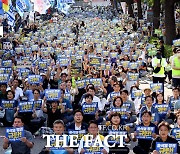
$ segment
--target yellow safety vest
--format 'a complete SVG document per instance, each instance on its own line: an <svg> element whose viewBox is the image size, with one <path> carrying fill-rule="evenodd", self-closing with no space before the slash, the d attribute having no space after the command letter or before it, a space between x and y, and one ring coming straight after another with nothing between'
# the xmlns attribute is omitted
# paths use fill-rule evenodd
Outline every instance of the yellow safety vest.
<svg viewBox="0 0 180 154"><path fill-rule="evenodd" d="M164 67L161 67L160 71L158 73L154 73L152 74L159 75L164 75L165 72ZM160 60L156 58L154 61L156 64L161 62L160 61ZM162 57L161 64L163 64L164 59ZM156 69L156 67L153 68Z"/></svg>
<svg viewBox="0 0 180 154"><path fill-rule="evenodd" d="M176 67L180 68L180 59L179 61L178 56L176 56L175 58L174 56L173 62L175 66ZM172 77L180 77L180 70L178 70L172 69Z"/></svg>

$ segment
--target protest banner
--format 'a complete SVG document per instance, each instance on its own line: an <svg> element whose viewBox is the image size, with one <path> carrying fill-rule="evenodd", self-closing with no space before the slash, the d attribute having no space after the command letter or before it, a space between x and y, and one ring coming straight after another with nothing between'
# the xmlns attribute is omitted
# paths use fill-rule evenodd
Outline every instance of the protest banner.
<svg viewBox="0 0 180 154"><path fill-rule="evenodd" d="M14 109L15 105L15 101L13 100L1 100L1 107L4 109Z"/></svg>
<svg viewBox="0 0 180 154"><path fill-rule="evenodd" d="M9 74L0 74L0 81L1 85L3 83L8 83L9 79Z"/></svg>
<svg viewBox="0 0 180 154"><path fill-rule="evenodd" d="M167 104L155 104L154 107L158 110L158 114L167 114L167 113L169 109L169 105Z"/></svg>
<svg viewBox="0 0 180 154"><path fill-rule="evenodd" d="M78 135L78 143L80 143L81 138L87 133L86 130L77 130L69 129L68 132L69 135Z"/></svg>
<svg viewBox="0 0 180 154"><path fill-rule="evenodd" d="M29 101L25 102L19 102L18 106L19 108L19 112L33 112L34 105L33 101Z"/></svg>
<svg viewBox="0 0 180 154"><path fill-rule="evenodd" d="M92 66L101 66L101 58L97 57L90 57L89 60L89 65Z"/></svg>
<svg viewBox="0 0 180 154"><path fill-rule="evenodd" d="M57 62L58 65L59 63L61 67L65 66L69 66L70 62L68 58L59 58Z"/></svg>
<svg viewBox="0 0 180 154"><path fill-rule="evenodd" d="M12 67L12 60L3 60L1 65L4 67Z"/></svg>
<svg viewBox="0 0 180 154"><path fill-rule="evenodd" d="M132 90L131 97L134 98L138 97L139 99L142 95L142 91L140 90Z"/></svg>
<svg viewBox="0 0 180 154"><path fill-rule="evenodd" d="M180 46L180 39L176 39L178 40L173 40L173 45L176 46Z"/></svg>
<svg viewBox="0 0 180 154"><path fill-rule="evenodd" d="M58 101L60 99L61 95L61 90L59 89L46 89L45 92L45 96L48 101Z"/></svg>
<svg viewBox="0 0 180 154"><path fill-rule="evenodd" d="M21 68L19 70L19 75L23 78L27 78L29 76L30 72L30 70L29 69Z"/></svg>
<svg viewBox="0 0 180 154"><path fill-rule="evenodd" d="M137 81L139 78L139 73L132 73L128 72L127 74L129 82L130 81Z"/></svg>
<svg viewBox="0 0 180 154"><path fill-rule="evenodd" d="M127 136L127 131L115 130L111 129L113 130L110 130L108 131L108 135L123 135ZM120 144L120 137L118 137L115 139L112 137L110 137L108 141L109 144L115 144L113 143ZM125 143L125 142L123 139L124 143Z"/></svg>
<svg viewBox="0 0 180 154"><path fill-rule="evenodd" d="M141 126L137 126L136 129L137 135L137 139L143 139L152 140L153 138L152 139L152 134L155 133L155 127L149 127Z"/></svg>
<svg viewBox="0 0 180 154"><path fill-rule="evenodd" d="M99 78L94 79L96 78L92 78L89 80L90 84L92 84L96 87L101 87L102 85L102 80L103 79Z"/></svg>
<svg viewBox="0 0 180 154"><path fill-rule="evenodd" d="M86 83L85 80L79 80L81 81L76 81L76 86L79 88L77 89L82 89L86 87Z"/></svg>
<svg viewBox="0 0 180 154"><path fill-rule="evenodd" d="M112 108L112 111L115 112L119 113L120 114L122 119L128 119L127 113L127 111L128 113L127 108Z"/></svg>
<svg viewBox="0 0 180 154"><path fill-rule="evenodd" d="M177 144L175 143L168 143L160 142L156 142L156 150L161 154L169 153L172 154L177 153Z"/></svg>
<svg viewBox="0 0 180 154"><path fill-rule="evenodd" d="M163 92L163 87L162 83L150 83L150 89L154 92Z"/></svg>
<svg viewBox="0 0 180 154"><path fill-rule="evenodd" d="M39 69L47 69L47 62L45 61L39 61Z"/></svg>
<svg viewBox="0 0 180 154"><path fill-rule="evenodd" d="M173 128L171 131L172 137L173 135L176 139L176 140L180 141L180 128Z"/></svg>
<svg viewBox="0 0 180 154"><path fill-rule="evenodd" d="M97 102L92 102L92 104L83 103L82 106L82 110L85 115L95 115L95 114L98 109L98 108L97 104L98 106Z"/></svg>
<svg viewBox="0 0 180 154"><path fill-rule="evenodd" d="M21 138L24 137L24 128L23 127L13 128L15 127L11 128L6 128L6 137L7 137L9 141L13 142L20 141Z"/></svg>
<svg viewBox="0 0 180 154"><path fill-rule="evenodd" d="M42 81L42 77L39 75L28 75L28 83L31 84L40 84Z"/></svg>
<svg viewBox="0 0 180 154"><path fill-rule="evenodd" d="M84 154L92 154L92 153L96 154L100 154L103 152L101 152L103 149L103 147L101 147L100 148L99 143L95 143L95 141L94 141L90 143L89 144L87 148L85 145L87 143L83 142L83 147L85 151Z"/></svg>
<svg viewBox="0 0 180 154"><path fill-rule="evenodd" d="M139 65L138 64L137 62L130 62L129 64L129 68L132 69L137 69Z"/></svg>
<svg viewBox="0 0 180 154"><path fill-rule="evenodd" d="M33 101L34 105L34 107L36 110L40 110L42 105L42 100L35 100L37 101Z"/></svg>

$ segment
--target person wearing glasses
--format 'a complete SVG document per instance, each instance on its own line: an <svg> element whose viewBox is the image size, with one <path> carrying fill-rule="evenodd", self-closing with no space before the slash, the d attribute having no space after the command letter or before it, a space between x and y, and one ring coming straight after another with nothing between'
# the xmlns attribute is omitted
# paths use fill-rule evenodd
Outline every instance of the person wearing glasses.
<svg viewBox="0 0 180 154"><path fill-rule="evenodd" d="M97 146L97 148L92 148L92 149L91 151L91 146L92 146L94 145L89 145L90 147L88 148L84 147L84 143L86 138L85 137L84 135L80 141L80 144L78 149L78 153L82 154L86 152L92 152L90 153L100 152L104 154L108 154L109 153L109 149L108 147L104 145L104 146L105 147L101 148ZM89 123L88 128L88 133L89 131L88 135L92 135L93 136L92 143L93 144L98 136L99 136L102 142L104 140L104 136L103 136L98 133L99 131L98 125L96 121L95 120L91 120Z"/></svg>

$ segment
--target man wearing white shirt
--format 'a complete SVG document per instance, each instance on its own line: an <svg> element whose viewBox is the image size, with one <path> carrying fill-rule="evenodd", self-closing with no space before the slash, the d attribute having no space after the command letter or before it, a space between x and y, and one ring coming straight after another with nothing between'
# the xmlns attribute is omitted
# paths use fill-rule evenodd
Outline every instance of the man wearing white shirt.
<svg viewBox="0 0 180 154"><path fill-rule="evenodd" d="M99 130L97 122L93 120L92 119L89 123L88 130L89 134L87 135L91 135L93 136L92 141L92 145L88 145L91 146L86 149L88 150L86 151L86 150L84 146L84 141L85 143L86 139L84 135L80 141L80 144L78 149L78 153L83 154L83 153L88 152L90 152L90 151L87 151L90 150L91 149L90 147L94 145L93 144L98 136L99 137L100 137L102 143L104 140L104 136L103 136L99 134L98 133ZM101 152L103 154L107 154L109 153L109 149L105 144L103 148L102 146L102 150L100 149L99 150L101 151L91 151L91 152L92 153ZM97 148L100 148L100 147L97 146Z"/></svg>
<svg viewBox="0 0 180 154"><path fill-rule="evenodd" d="M17 79L14 79L14 80L11 87L8 87L6 91L11 90L15 93L15 96L14 100L19 100L21 96L22 98L23 96L23 90L17 86L19 86L19 83Z"/></svg>
<svg viewBox="0 0 180 154"><path fill-rule="evenodd" d="M104 105L96 95L95 97L95 88L93 87L89 87L88 91L86 92L92 95L93 97L92 103L93 102L97 102L98 106L98 108L101 112L104 108L105 103ZM85 103L85 98L83 98L81 105L84 103Z"/></svg>

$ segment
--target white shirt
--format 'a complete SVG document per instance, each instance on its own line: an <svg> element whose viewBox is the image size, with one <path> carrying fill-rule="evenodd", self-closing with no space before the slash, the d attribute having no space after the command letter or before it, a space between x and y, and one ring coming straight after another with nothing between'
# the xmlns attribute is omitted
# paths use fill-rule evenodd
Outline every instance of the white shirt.
<svg viewBox="0 0 180 154"><path fill-rule="evenodd" d="M104 105L97 96L94 96L92 102L97 102L98 106L98 108L101 112L104 108ZM85 98L83 98L82 103L82 104L85 103Z"/></svg>
<svg viewBox="0 0 180 154"><path fill-rule="evenodd" d="M79 127L76 126L76 123L75 126L75 130L81 130L81 126Z"/></svg>
<svg viewBox="0 0 180 154"><path fill-rule="evenodd" d="M14 100L18 100L19 98L23 96L23 90L21 88L17 87L15 90L15 95ZM11 90L11 88L9 86L6 91Z"/></svg>
<svg viewBox="0 0 180 154"><path fill-rule="evenodd" d="M79 148L78 149L78 153L82 152L81 151L81 149L84 149L84 143L85 139L84 141L84 136L83 136L80 141ZM104 145L103 149L105 149L107 153L109 153L109 149L106 145L102 144ZM92 140L94 143L98 135ZM87 135L88 135L88 134L87 133Z"/></svg>

